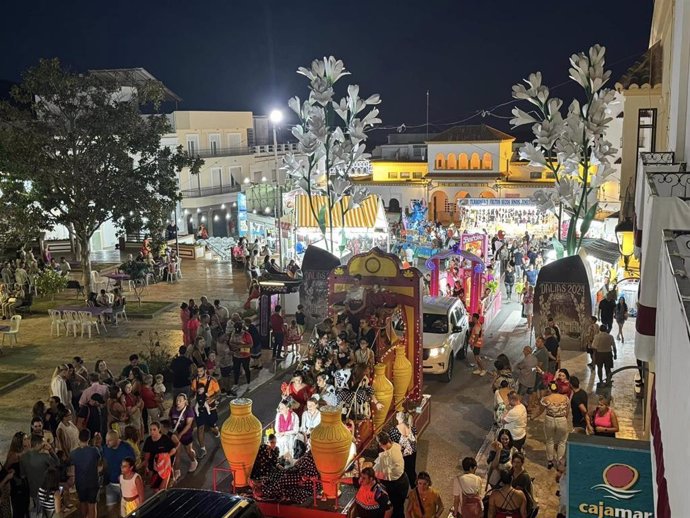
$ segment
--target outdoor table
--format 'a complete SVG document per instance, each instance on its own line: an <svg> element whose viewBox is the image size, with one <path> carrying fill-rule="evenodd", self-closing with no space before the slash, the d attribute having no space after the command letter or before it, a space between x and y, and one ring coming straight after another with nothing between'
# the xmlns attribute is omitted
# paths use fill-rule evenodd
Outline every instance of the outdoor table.
<svg viewBox="0 0 690 518"><path fill-rule="evenodd" d="M102 276L109 279L108 284L106 289L110 289L111 281L114 281L115 286L116 285L121 282L130 280L130 276L128 274L120 273L109 273Z"/></svg>

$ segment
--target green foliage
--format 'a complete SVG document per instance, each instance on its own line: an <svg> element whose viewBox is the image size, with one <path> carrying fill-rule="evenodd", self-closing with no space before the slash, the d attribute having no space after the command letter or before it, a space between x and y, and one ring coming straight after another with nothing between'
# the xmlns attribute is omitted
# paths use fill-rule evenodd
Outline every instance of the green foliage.
<svg viewBox="0 0 690 518"><path fill-rule="evenodd" d="M143 279L145 278L146 274L150 272L150 268L145 262L141 261L128 261L119 265L119 270L128 275L132 280Z"/></svg>
<svg viewBox="0 0 690 518"><path fill-rule="evenodd" d="M68 280L59 273L49 268L47 268L41 272L36 279L36 287L41 294L50 295L52 300L56 293L66 288Z"/></svg>
<svg viewBox="0 0 690 518"><path fill-rule="evenodd" d="M148 365L150 374L154 376L158 374L165 375L169 373L169 367L173 357L165 348L161 347L158 332L154 331L150 331L148 335L148 344L143 344L142 338L145 331L141 330L137 333L143 349L138 353L140 360Z"/></svg>
<svg viewBox="0 0 690 518"><path fill-rule="evenodd" d="M491 280L486 283L486 287L489 288L492 294L497 292L498 286L498 282L495 280Z"/></svg>

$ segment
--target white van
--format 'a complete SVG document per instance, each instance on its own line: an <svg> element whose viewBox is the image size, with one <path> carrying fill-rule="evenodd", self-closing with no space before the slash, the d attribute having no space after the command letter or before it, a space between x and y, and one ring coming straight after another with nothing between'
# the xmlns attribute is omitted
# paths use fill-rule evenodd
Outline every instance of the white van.
<svg viewBox="0 0 690 518"><path fill-rule="evenodd" d="M469 334L469 316L461 300L454 297L438 297L424 296L423 301L423 372L436 375L442 375L443 381L448 382L452 379L454 363L456 356L465 357Z"/></svg>

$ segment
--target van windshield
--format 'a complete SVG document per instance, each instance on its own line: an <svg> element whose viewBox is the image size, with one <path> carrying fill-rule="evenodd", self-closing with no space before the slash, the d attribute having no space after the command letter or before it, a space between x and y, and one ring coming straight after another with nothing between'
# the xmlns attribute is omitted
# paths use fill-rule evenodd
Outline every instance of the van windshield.
<svg viewBox="0 0 690 518"><path fill-rule="evenodd" d="M429 314L424 313L423 318L423 333L442 334L448 334L448 319L447 315Z"/></svg>

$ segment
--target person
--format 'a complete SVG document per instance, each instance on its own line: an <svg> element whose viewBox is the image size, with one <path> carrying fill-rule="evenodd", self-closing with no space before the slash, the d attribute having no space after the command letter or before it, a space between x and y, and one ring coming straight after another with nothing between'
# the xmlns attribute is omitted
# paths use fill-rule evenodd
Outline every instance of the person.
<svg viewBox="0 0 690 518"><path fill-rule="evenodd" d="M79 430L75 425L73 421L73 415L70 409L66 409L59 418L59 423L56 432L56 448L68 454L79 446Z"/></svg>
<svg viewBox="0 0 690 518"><path fill-rule="evenodd" d="M230 316L229 310L226 306L222 305L219 299L215 299L213 305L215 313L218 317L221 326L224 330Z"/></svg>
<svg viewBox="0 0 690 518"><path fill-rule="evenodd" d="M360 344L361 340L365 340L367 344L370 349L375 350L376 335L376 331L370 324L368 320L364 319L360 319L359 324L359 332Z"/></svg>
<svg viewBox="0 0 690 518"><path fill-rule="evenodd" d="M160 423L152 422L149 428L150 434L144 443L143 452L144 457L142 463L145 467L147 473L151 474L150 483L151 488L156 492L162 491L168 487L172 473L171 457L176 453L175 444L171 438L161 433Z"/></svg>
<svg viewBox="0 0 690 518"><path fill-rule="evenodd" d="M600 384L611 381L611 373L613 366L613 362L617 357L617 352L614 338L610 334L610 328L603 324L601 324L599 333L595 337L592 346L594 353L594 360L597 371L597 375ZM606 375L605 381L601 372L605 369Z"/></svg>
<svg viewBox="0 0 690 518"><path fill-rule="evenodd" d="M560 328L555 322L553 316L549 315L547 321L547 327L548 327L552 330L555 337L558 343L560 344L561 338L561 333Z"/></svg>
<svg viewBox="0 0 690 518"><path fill-rule="evenodd" d="M91 439L91 434L88 429L84 429L79 432L79 447L70 453L70 457L75 469L75 482L79 503L80 513L83 518L96 518L96 506L99 488L98 483L99 464L101 459L101 454L98 448L88 444ZM99 438L100 434L94 437L94 439Z"/></svg>
<svg viewBox="0 0 690 518"><path fill-rule="evenodd" d="M193 362L187 355L187 347L184 345L179 347L178 353L171 362L170 369L173 375L172 383L173 393L184 393L189 396L191 387L190 379Z"/></svg>
<svg viewBox="0 0 690 518"><path fill-rule="evenodd" d="M229 340L229 345L232 352L233 360L233 382L234 386L231 392L235 391L239 385L240 375L242 369L245 374L247 385L251 383L251 371L250 367L251 351L253 341L249 332L245 330L242 322L236 322L233 327L233 331Z"/></svg>
<svg viewBox="0 0 690 518"><path fill-rule="evenodd" d="M148 423L154 421L159 421L161 417L161 412L165 391L165 386L163 382L163 375L159 374L155 376L160 378L161 383L154 384L154 376L148 374L143 377L143 382L139 390L144 409L142 414L143 418L144 432L148 434ZM157 387L162 392L156 392Z"/></svg>
<svg viewBox="0 0 690 518"><path fill-rule="evenodd" d="M378 479L380 479L387 491L393 508L392 518L404 518L404 503L410 487L409 481L404 469L404 460L401 447L399 444L393 442L387 432L381 432L376 436L379 446L382 450L379 454L374 464L374 470Z"/></svg>
<svg viewBox="0 0 690 518"><path fill-rule="evenodd" d="M570 384L570 375L568 370L564 368L560 368L557 372L554 380L558 386L558 391L562 394L568 396L569 398L572 397L572 388Z"/></svg>
<svg viewBox="0 0 690 518"><path fill-rule="evenodd" d="M511 486L511 478L512 476L510 471L502 471L500 474L500 486L490 493L488 501L488 518L527 518L527 500L522 491L516 489Z"/></svg>
<svg viewBox="0 0 690 518"><path fill-rule="evenodd" d="M36 501L38 490L43 480L44 475L47 469L58 466L59 460L52 446L41 437L36 435L32 435L30 441L30 449L22 454L19 463L20 467L20 471L27 480L30 496Z"/></svg>
<svg viewBox="0 0 690 518"><path fill-rule="evenodd" d="M110 307L111 305L110 300L107 293L105 289L101 289L95 300L95 306L98 307Z"/></svg>
<svg viewBox="0 0 690 518"><path fill-rule="evenodd" d="M336 406L338 403L335 387L329 383L329 374L324 373L317 375L316 382L318 391L318 395L320 399L327 405L332 406Z"/></svg>
<svg viewBox="0 0 690 518"><path fill-rule="evenodd" d="M123 378L128 378L132 369L137 368L144 374L149 374L149 369L147 364L140 361L138 354L131 354L129 357L129 363L122 369L121 376Z"/></svg>
<svg viewBox="0 0 690 518"><path fill-rule="evenodd" d="M606 331L610 332L612 328L614 316L616 308L615 296L615 292L612 290L607 293L606 298L600 301L598 308L598 313L599 319L604 327L606 327Z"/></svg>
<svg viewBox="0 0 690 518"><path fill-rule="evenodd" d="M142 411L144 407L144 404L138 393L134 391L134 385L128 380L122 383L122 401L128 416L127 423L137 429L139 436L143 436L143 424Z"/></svg>
<svg viewBox="0 0 690 518"><path fill-rule="evenodd" d="M283 398L290 399L294 402L295 406L294 410L298 417L301 417L307 402L312 396L314 392L314 388L304 382L304 377L301 371L296 371L293 375L290 383L281 385L281 391Z"/></svg>
<svg viewBox="0 0 690 518"><path fill-rule="evenodd" d="M417 431L414 426L412 416L404 411L396 412L396 426L389 431L390 438L399 444L402 450L405 469L409 482L412 487L415 485L417 477L416 470L417 441L416 436Z"/></svg>
<svg viewBox="0 0 690 518"><path fill-rule="evenodd" d="M525 284L533 288L536 284L537 279L539 271L535 269L533 264L530 263L526 270L524 274L524 280Z"/></svg>
<svg viewBox="0 0 690 518"><path fill-rule="evenodd" d="M94 372L99 374L99 380L103 383L109 385L113 384L115 380L115 377L111 370L109 369L105 360L97 360L95 364Z"/></svg>
<svg viewBox="0 0 690 518"><path fill-rule="evenodd" d="M463 518L484 518L482 496L484 484L482 478L476 475L477 465L475 458L471 457L466 457L460 462L464 473L453 478L453 493L454 501L452 510L455 516L459 515Z"/></svg>
<svg viewBox="0 0 690 518"><path fill-rule="evenodd" d="M617 337L623 344L624 342L623 328L628 316L628 308L627 304L623 295L621 295L616 305L615 310L615 318L618 328L618 332Z"/></svg>
<svg viewBox="0 0 690 518"><path fill-rule="evenodd" d="M523 310L523 316L525 316L527 320L527 328L530 332L532 328L533 314L534 292L534 287L530 284L525 291L522 298Z"/></svg>
<svg viewBox="0 0 690 518"><path fill-rule="evenodd" d="M506 269L504 277L504 282L506 290L506 294L508 298L508 300L512 300L512 295L513 289L515 282L515 273L512 267L508 266Z"/></svg>
<svg viewBox="0 0 690 518"><path fill-rule="evenodd" d="M519 394L513 390L508 393L509 404L505 412L502 417L501 422L505 429L511 433L513 440L513 445L518 451L522 451L524 445L526 441L527 427L528 416L526 406L521 402Z"/></svg>
<svg viewBox="0 0 690 518"><path fill-rule="evenodd" d="M55 467L49 467L45 472L40 487L37 492L37 508L43 518L61 518L64 516L63 493L60 483L59 470Z"/></svg>
<svg viewBox="0 0 690 518"><path fill-rule="evenodd" d="M372 369L374 365L375 361L375 356L374 351L370 348L366 338L362 338L359 342L359 348L354 351L353 355L354 363Z"/></svg>
<svg viewBox="0 0 690 518"><path fill-rule="evenodd" d="M72 396L67 384L67 380L69 372L69 367L65 364L61 364L55 368L50 382L52 396L57 396L64 405L68 408L72 409Z"/></svg>
<svg viewBox="0 0 690 518"><path fill-rule="evenodd" d="M196 471L198 464L196 453L193 447L195 412L189 403L185 393L180 393L176 396L174 405L170 409L171 434L174 442L176 442L178 450L181 443L190 461L189 473ZM175 464L179 463L179 455L175 455Z"/></svg>
<svg viewBox="0 0 690 518"><path fill-rule="evenodd" d="M273 359L282 359L282 353L285 331L285 325L284 320L281 314L282 307L276 304L274 312L270 317L270 324L273 340L273 345L272 349L273 355Z"/></svg>
<svg viewBox="0 0 690 518"><path fill-rule="evenodd" d="M220 387L216 379L207 374L205 367L202 365L197 367L197 374L196 379L192 380L191 389L195 396L196 401L194 408L196 414L197 438L200 446L199 457L201 459L206 455L205 438L205 432L207 428L212 432L215 437L219 437L217 407L217 400L220 394Z"/></svg>
<svg viewBox="0 0 690 518"><path fill-rule="evenodd" d="M591 422L593 426L594 434L599 436L614 437L619 430L619 424L616 413L610 406L610 399L604 395L599 395L597 407L592 416Z"/></svg>
<svg viewBox="0 0 690 518"><path fill-rule="evenodd" d="M580 388L580 383L579 378L575 376L570 376L570 386L572 390L572 395L570 400L573 430L574 433L588 434L592 434L593 430L588 411L588 396L586 391Z"/></svg>
<svg viewBox="0 0 690 518"><path fill-rule="evenodd" d="M301 304L299 304L296 311L294 315L295 321L297 325L300 334L303 335L305 330L306 322L306 317L304 311L304 306Z"/></svg>
<svg viewBox="0 0 690 518"><path fill-rule="evenodd" d="M554 375L554 377L560 361L560 349L558 340L552 328L546 327L543 334L545 347L548 352L548 365L546 371Z"/></svg>
<svg viewBox="0 0 690 518"><path fill-rule="evenodd" d="M595 353L593 347L593 343L594 339L599 332L599 327L596 316L591 316L591 322L586 331L586 346L585 350L590 356L590 362L587 366L594 371L595 365L595 361L594 357Z"/></svg>
<svg viewBox="0 0 690 518"><path fill-rule="evenodd" d="M511 469L511 462L512 456L517 450L514 446L514 442L511 432L506 429L501 429L498 433L496 439L491 446L491 450L487 457L487 461L489 468L487 483L493 488L500 486L500 473Z"/></svg>
<svg viewBox="0 0 690 518"><path fill-rule="evenodd" d="M277 445L277 437L272 433L267 436L267 443L262 443L251 471L250 478L253 484L265 482L277 467L279 458L279 451Z"/></svg>
<svg viewBox="0 0 690 518"><path fill-rule="evenodd" d="M12 516L16 518L27 518L29 514L30 494L26 476L20 468L20 462L23 455L31 449L31 439L29 435L21 431L16 433L12 437L4 465L7 470L13 471L13 476L10 482L10 495L12 512Z"/></svg>
<svg viewBox="0 0 690 518"><path fill-rule="evenodd" d="M121 463L126 458L135 456L133 448L126 442L121 440L118 432L114 430L109 430L106 435L106 441L101 453L104 462L103 481L105 486L106 506L111 507L120 503L121 495L121 490L119 480Z"/></svg>
<svg viewBox="0 0 690 518"><path fill-rule="evenodd" d="M526 518L532 518L535 506L535 500L533 492L532 478L526 470L524 466L525 462L525 456L522 452L513 453L511 475L512 477L511 486L522 491L526 498Z"/></svg>
<svg viewBox="0 0 690 518"><path fill-rule="evenodd" d="M360 472L359 480L354 484L357 488L357 492L355 496L355 511L354 518L392 518L393 514L393 510L392 503L384 486L377 480L375 472L371 467L365 467Z"/></svg>
<svg viewBox="0 0 690 518"><path fill-rule="evenodd" d="M321 413L318 407L318 399L312 397L307 401L306 410L301 417L300 426L299 430L303 434L307 441L307 445L309 445L310 436L314 428L315 428L321 423Z"/></svg>
<svg viewBox="0 0 690 518"><path fill-rule="evenodd" d="M486 373L481 357L481 350L483 345L482 326L480 319L480 315L477 313L473 313L470 325L470 333L469 344L472 350L477 367L472 373L483 377Z"/></svg>
<svg viewBox="0 0 690 518"><path fill-rule="evenodd" d="M568 423L570 420L570 401L568 397L558 392L558 386L554 381L549 384L550 394L541 399L541 404L545 409L544 429L546 446L547 468L551 469L557 464L559 467L565 456L567 433L568 435Z"/></svg>
<svg viewBox="0 0 690 518"><path fill-rule="evenodd" d="M409 490L406 503L405 512L405 518L441 518L444 508L440 495L432 486L430 475L427 472L423 471L418 474L416 487Z"/></svg>
<svg viewBox="0 0 690 518"><path fill-rule="evenodd" d="M536 380L536 369L539 363L538 359L533 353L531 347L525 346L523 349L523 357L516 365L516 374L518 385L518 395L523 398L523 402L527 405L532 394L535 388Z"/></svg>
<svg viewBox="0 0 690 518"><path fill-rule="evenodd" d="M124 517L135 511L145 500L144 485L142 478L135 470L135 460L131 457L127 457L121 461L121 474L119 478L121 493L120 516Z"/></svg>
<svg viewBox="0 0 690 518"><path fill-rule="evenodd" d="M263 369L262 350L262 339L258 328L250 318L245 318L244 323L246 329L250 336L252 341L250 367L250 368L259 370Z"/></svg>
<svg viewBox="0 0 690 518"><path fill-rule="evenodd" d="M275 433L277 440L277 446L281 456L288 454L292 454L297 434L299 430L300 422L299 416L291 409L287 400L283 399L278 406L275 421Z"/></svg>
<svg viewBox="0 0 690 518"><path fill-rule="evenodd" d="M82 393L79 399L79 408L88 404L93 394L100 394L104 400L108 393L108 386L100 381L100 375L96 372L88 373L88 380L90 384Z"/></svg>

